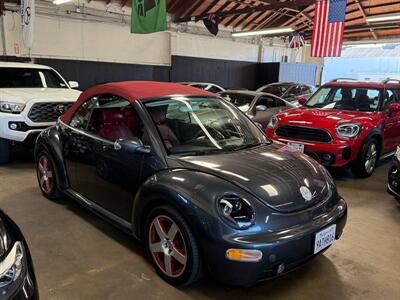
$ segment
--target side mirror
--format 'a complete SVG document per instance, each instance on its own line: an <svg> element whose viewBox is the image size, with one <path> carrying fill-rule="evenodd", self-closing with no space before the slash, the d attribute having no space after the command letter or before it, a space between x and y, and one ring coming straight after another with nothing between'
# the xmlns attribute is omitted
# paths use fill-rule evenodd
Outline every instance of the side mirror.
<svg viewBox="0 0 400 300"><path fill-rule="evenodd" d="M148 154L151 152L151 148L148 146L144 146L143 142L138 138L136 137L132 137L134 138L122 139L118 139L114 144L114 149L118 151L123 150L128 152L137 153Z"/></svg>
<svg viewBox="0 0 400 300"><path fill-rule="evenodd" d="M393 113L400 112L400 103L391 103L390 105L389 103L388 109L390 113Z"/></svg>
<svg viewBox="0 0 400 300"><path fill-rule="evenodd" d="M298 103L301 105L304 105L306 103L307 99L303 97L302 97L298 99Z"/></svg>
<svg viewBox="0 0 400 300"><path fill-rule="evenodd" d="M79 83L76 81L69 81L68 83L70 87L70 88L74 89L75 88L79 88Z"/></svg>
<svg viewBox="0 0 400 300"><path fill-rule="evenodd" d="M257 105L256 107L256 111L266 111L267 109L268 108L264 105Z"/></svg>

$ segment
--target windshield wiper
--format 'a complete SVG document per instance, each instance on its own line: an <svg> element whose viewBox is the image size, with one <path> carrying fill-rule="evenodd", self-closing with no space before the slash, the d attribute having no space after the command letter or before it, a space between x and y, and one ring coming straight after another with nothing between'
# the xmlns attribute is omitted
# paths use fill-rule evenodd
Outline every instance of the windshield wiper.
<svg viewBox="0 0 400 300"><path fill-rule="evenodd" d="M254 144L250 144L244 145L240 147L233 149L236 151L247 149L259 146L267 143L252 143Z"/></svg>

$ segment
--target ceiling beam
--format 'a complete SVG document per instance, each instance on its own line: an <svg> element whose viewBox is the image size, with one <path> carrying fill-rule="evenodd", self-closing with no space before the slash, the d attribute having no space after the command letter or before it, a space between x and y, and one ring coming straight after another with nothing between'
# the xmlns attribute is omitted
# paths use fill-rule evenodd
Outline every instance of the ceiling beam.
<svg viewBox="0 0 400 300"><path fill-rule="evenodd" d="M316 0L290 0L283 2L278 2L271 4L259 5L261 6L248 7L231 11L222 12L217 15L220 17L225 17L238 15L258 12L263 11L271 10L288 7L290 8L303 6L312 4ZM198 21L204 18L208 17L209 14L201 14L197 16L191 17L186 17L175 20L177 23L181 22Z"/></svg>
<svg viewBox="0 0 400 300"><path fill-rule="evenodd" d="M367 16L363 7L359 0L356 0L356 4L362 15L364 19L366 24L370 24L369 23L367 20ZM371 27L370 30L371 34L375 40L378 40L378 37L374 30Z"/></svg>

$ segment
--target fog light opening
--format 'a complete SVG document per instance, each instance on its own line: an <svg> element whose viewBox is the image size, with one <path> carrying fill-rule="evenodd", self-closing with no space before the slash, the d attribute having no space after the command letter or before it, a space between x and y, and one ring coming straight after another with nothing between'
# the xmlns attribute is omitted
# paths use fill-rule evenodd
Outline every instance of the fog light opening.
<svg viewBox="0 0 400 300"><path fill-rule="evenodd" d="M10 126L10 129L14 130L18 129L18 124L14 123L10 123L9 128Z"/></svg>
<svg viewBox="0 0 400 300"><path fill-rule="evenodd" d="M226 252L226 256L229 260L247 262L257 262L261 260L263 256L263 254L260 250L240 249L228 249Z"/></svg>

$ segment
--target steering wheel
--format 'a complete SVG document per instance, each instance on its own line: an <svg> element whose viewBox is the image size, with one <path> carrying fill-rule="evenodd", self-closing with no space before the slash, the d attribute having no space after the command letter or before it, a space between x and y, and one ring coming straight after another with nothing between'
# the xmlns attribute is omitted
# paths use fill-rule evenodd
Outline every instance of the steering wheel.
<svg viewBox="0 0 400 300"><path fill-rule="evenodd" d="M212 137L218 139L216 140L221 140L225 139L225 137L222 132L219 131L219 130L212 127L211 127L208 129ZM186 142L187 143L194 142L192 141L197 141L204 137L207 137L206 133L201 129L193 136L195 137Z"/></svg>

